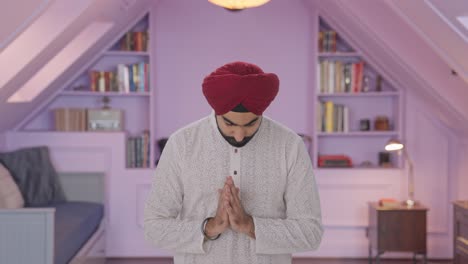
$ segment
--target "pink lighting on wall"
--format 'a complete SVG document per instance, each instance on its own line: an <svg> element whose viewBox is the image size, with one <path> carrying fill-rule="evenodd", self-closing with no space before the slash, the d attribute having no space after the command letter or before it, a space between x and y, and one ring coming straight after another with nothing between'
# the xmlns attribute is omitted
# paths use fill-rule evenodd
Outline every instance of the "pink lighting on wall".
<svg viewBox="0 0 468 264"><path fill-rule="evenodd" d="M53 2L48 9L21 34L6 47L0 54L0 68L2 69L0 81L0 90L19 72L37 56L69 26L72 24L93 1L91 0L73 1L67 0L61 0Z"/></svg>
<svg viewBox="0 0 468 264"><path fill-rule="evenodd" d="M48 86L49 86L52 81L61 74L87 50L103 35L113 26L113 23L107 22L93 22L84 29L78 35L41 69L7 100L10 103L15 103L31 101Z"/></svg>
<svg viewBox="0 0 468 264"><path fill-rule="evenodd" d="M456 18L458 19L457 20L464 26L467 31L468 31L468 16L460 16Z"/></svg>

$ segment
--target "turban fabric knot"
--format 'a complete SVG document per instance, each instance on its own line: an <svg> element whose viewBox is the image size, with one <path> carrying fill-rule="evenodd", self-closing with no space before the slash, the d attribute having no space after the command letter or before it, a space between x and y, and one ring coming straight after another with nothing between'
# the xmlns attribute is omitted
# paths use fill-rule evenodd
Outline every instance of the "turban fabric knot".
<svg viewBox="0 0 468 264"><path fill-rule="evenodd" d="M274 73L265 73L256 65L244 62L234 62L225 65L219 68L205 78L202 85L203 92L208 102L215 111L216 115L221 115L230 111L238 105L241 104L251 112L257 115L261 115L266 109L277 95L279 88L279 79Z"/></svg>

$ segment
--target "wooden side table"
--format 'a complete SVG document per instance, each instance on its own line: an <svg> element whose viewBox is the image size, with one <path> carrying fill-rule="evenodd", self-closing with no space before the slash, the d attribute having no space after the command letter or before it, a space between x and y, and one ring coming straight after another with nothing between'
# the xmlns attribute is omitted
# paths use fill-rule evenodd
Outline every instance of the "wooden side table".
<svg viewBox="0 0 468 264"><path fill-rule="evenodd" d="M454 252L454 264L461 264L468 263L468 201L456 201L452 204L454 204L454 240L453 244Z"/></svg>
<svg viewBox="0 0 468 264"><path fill-rule="evenodd" d="M401 205L396 207L386 207L380 206L375 202L369 203L369 226L367 229L367 236L369 239L369 263L373 263L373 249L378 253L375 255L376 263L380 264L380 257L384 252L388 251L409 252L413 252L413 264L417 261L417 255L422 255L423 264L427 262L427 247L426 243L427 231L426 219L428 209L420 204L418 204L410 208L405 205Z"/></svg>

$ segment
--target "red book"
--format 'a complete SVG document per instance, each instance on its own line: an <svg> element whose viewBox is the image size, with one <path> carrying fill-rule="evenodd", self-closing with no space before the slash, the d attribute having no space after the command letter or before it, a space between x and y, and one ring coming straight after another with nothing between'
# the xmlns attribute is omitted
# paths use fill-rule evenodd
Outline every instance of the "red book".
<svg viewBox="0 0 468 264"><path fill-rule="evenodd" d="M364 63L363 61L362 61L358 63L358 67L357 84L357 90L360 92L362 92L363 79Z"/></svg>
<svg viewBox="0 0 468 264"><path fill-rule="evenodd" d="M360 67L360 63L353 63L352 66L352 90L355 94L356 93L360 92L359 81L359 75Z"/></svg>
<svg viewBox="0 0 468 264"><path fill-rule="evenodd" d="M142 48L142 43L141 32L133 32L134 47L134 51L140 51L144 50Z"/></svg>
<svg viewBox="0 0 468 264"><path fill-rule="evenodd" d="M97 72L93 71L90 71L89 75L90 77L90 90L94 92L98 91L97 90L97 81L98 77L97 76Z"/></svg>

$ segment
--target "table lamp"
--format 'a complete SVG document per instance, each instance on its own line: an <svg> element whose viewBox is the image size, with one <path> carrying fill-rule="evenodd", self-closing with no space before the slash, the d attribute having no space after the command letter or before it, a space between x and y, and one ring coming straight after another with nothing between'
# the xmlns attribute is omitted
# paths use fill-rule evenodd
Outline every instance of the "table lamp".
<svg viewBox="0 0 468 264"><path fill-rule="evenodd" d="M399 155L402 152L405 159L407 161L409 170L408 175L408 197L405 203L409 207L410 207L414 206L415 202L414 197L414 181L413 168L413 164L409 156L404 144L400 141L396 139L390 139L385 146L385 150L389 152L391 152L398 151Z"/></svg>

